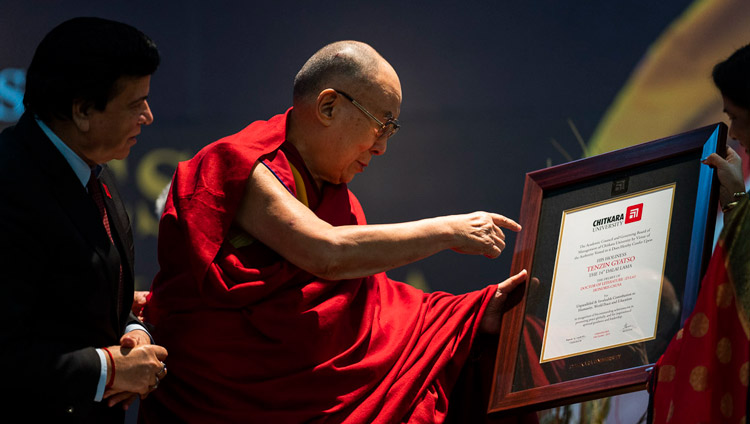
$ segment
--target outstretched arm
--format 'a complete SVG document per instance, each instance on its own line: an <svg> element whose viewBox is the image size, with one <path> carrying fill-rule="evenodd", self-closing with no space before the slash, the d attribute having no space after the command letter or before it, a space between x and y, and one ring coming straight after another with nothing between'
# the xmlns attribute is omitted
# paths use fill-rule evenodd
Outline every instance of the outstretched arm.
<svg viewBox="0 0 750 424"><path fill-rule="evenodd" d="M521 226L512 220L497 214L484 212L438 217L403 223L378 225L344 226L335 227L322 220L290 194L264 166L256 166L251 173L235 221L248 233L299 267L319 277L334 280L362 277L384 271L416 261L446 249L451 249L468 254L481 254L491 258L497 257L505 247L505 236L500 227L519 232Z"/></svg>

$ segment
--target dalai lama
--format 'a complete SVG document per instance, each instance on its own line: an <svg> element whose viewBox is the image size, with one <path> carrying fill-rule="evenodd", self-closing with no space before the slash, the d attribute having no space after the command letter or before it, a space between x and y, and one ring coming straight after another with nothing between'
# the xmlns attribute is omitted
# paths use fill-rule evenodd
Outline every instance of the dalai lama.
<svg viewBox="0 0 750 424"><path fill-rule="evenodd" d="M384 272L446 250L497 258L505 246L502 228L519 232L519 224L498 214L479 212L384 225L367 225L362 208L346 184L370 165L373 157L385 154L389 138L398 131L401 91L397 73L373 48L361 42L343 41L324 46L307 61L294 80L293 106L286 113L252 123L240 132L214 142L177 167L160 225L159 242L160 268L144 315L155 328L154 336L170 351L170 377L141 404L141 421L148 423L192 422L199 423L353 423L444 422L448 408L448 396L479 332L498 333L500 308L506 294L527 277L525 271L487 289L458 296L439 292L429 294L388 278Z"/></svg>

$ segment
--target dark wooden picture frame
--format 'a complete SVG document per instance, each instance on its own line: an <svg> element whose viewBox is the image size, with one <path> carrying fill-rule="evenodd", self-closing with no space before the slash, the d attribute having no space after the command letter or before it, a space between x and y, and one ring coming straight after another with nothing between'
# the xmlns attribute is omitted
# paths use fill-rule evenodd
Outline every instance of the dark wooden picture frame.
<svg viewBox="0 0 750 424"><path fill-rule="evenodd" d="M488 412L498 416L517 410L535 410L633 391L645 389L655 362L692 310L712 248L715 219L718 200L718 181L714 170L699 161L712 153L725 154L727 127L721 122L685 133L526 174L520 220L523 229L517 238L511 269L513 274L525 269L529 270L529 280L511 293L504 306L502 325ZM540 338L529 333L534 328L528 320L543 324L545 313L549 278L542 277L553 262L559 236L561 210L568 209L641 191L679 180L667 249L668 262L663 280L670 278L675 293L672 299L679 308L670 321L660 325L656 338L643 348L640 362L611 349L588 354L578 364L554 363L539 364L533 341ZM608 359L613 362L603 366Z"/></svg>

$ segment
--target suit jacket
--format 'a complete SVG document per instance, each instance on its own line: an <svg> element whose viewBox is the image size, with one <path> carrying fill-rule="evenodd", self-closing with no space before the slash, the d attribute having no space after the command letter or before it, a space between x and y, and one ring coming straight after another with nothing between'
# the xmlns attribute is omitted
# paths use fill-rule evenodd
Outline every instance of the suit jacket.
<svg viewBox="0 0 750 424"><path fill-rule="evenodd" d="M133 242L129 219L115 186L112 175L105 167L98 180L108 188L102 190L115 245L110 242L97 207L68 164L30 114L26 112L14 127L9 127L0 134L0 307L6 318L0 329L0 373L7 396L0 396L0 422L124 422L124 415L120 407L108 408L105 402L93 402L102 366L94 348L118 344L125 326L136 319L130 311L133 298ZM120 264L124 273L122 293L118 302Z"/></svg>

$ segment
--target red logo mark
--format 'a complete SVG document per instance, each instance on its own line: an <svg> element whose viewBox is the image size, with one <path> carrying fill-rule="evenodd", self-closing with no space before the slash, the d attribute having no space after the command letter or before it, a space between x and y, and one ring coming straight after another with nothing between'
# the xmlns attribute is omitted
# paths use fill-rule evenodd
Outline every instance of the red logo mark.
<svg viewBox="0 0 750 424"><path fill-rule="evenodd" d="M634 205L627 208L625 220L625 224L631 223L633 222L640 221L642 217L643 203L639 203L641 204Z"/></svg>

